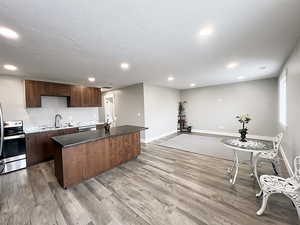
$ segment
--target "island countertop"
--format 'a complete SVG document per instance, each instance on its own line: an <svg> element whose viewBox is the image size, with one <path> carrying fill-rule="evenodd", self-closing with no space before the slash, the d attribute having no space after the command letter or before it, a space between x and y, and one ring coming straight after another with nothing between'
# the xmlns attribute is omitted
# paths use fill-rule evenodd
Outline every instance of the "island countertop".
<svg viewBox="0 0 300 225"><path fill-rule="evenodd" d="M115 127L111 128L109 133L106 133L104 129L101 129L93 131L89 131L65 135L53 137L51 138L62 147L64 148L82 144L99 140L115 136L118 136L131 133L142 131L147 129L146 127L132 126L130 125L127 125L123 126Z"/></svg>

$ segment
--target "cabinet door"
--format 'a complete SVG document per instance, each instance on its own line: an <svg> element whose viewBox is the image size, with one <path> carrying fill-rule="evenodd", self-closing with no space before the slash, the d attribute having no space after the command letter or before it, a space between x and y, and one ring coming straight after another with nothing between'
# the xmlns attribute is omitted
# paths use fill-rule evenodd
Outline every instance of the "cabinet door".
<svg viewBox="0 0 300 225"><path fill-rule="evenodd" d="M27 159L27 165L29 166L42 162L53 159L55 151L56 151L58 146L56 144L51 138L55 136L59 136L61 135L74 133L78 132L78 128L72 128L68 129L65 129L52 131L48 131L26 135L26 139Z"/></svg>
<svg viewBox="0 0 300 225"><path fill-rule="evenodd" d="M68 134L78 133L78 128L68 128L70 129L65 129L63 132L64 136L66 134Z"/></svg>
<svg viewBox="0 0 300 225"><path fill-rule="evenodd" d="M101 107L101 89L97 88L89 87L88 86L85 90L84 94L85 98L85 106L90 107Z"/></svg>
<svg viewBox="0 0 300 225"><path fill-rule="evenodd" d="M50 157L47 150L47 145L48 137L46 132L41 132L43 133L39 133L26 135L26 141L27 161L27 166L31 166L43 161Z"/></svg>
<svg viewBox="0 0 300 225"><path fill-rule="evenodd" d="M71 91L69 103L69 107L83 107L83 94L84 86L71 86Z"/></svg>
<svg viewBox="0 0 300 225"><path fill-rule="evenodd" d="M92 93L92 99L93 97L92 103L94 107L100 107L102 106L101 101L101 89L97 88L93 88L92 91L93 95Z"/></svg>
<svg viewBox="0 0 300 225"><path fill-rule="evenodd" d="M81 86L72 86L71 89L70 98L69 107L101 107L101 89L97 88Z"/></svg>
<svg viewBox="0 0 300 225"><path fill-rule="evenodd" d="M102 93L100 88L98 88L97 91L97 103L98 107L102 107Z"/></svg>
<svg viewBox="0 0 300 225"><path fill-rule="evenodd" d="M69 85L62 84L56 83L42 82L40 83L44 83L44 87L42 91L41 90L41 95L44 96L66 96L66 97L70 96L70 92L71 86Z"/></svg>
<svg viewBox="0 0 300 225"><path fill-rule="evenodd" d="M26 103L26 107L28 108L37 107L41 107L41 100L40 93L43 88L42 83L38 81L25 80L25 87Z"/></svg>
<svg viewBox="0 0 300 225"><path fill-rule="evenodd" d="M91 107L93 106L93 102L92 101L93 97L92 94L93 96L92 88L88 87L86 87L82 88L83 103L82 101L83 108L84 107Z"/></svg>

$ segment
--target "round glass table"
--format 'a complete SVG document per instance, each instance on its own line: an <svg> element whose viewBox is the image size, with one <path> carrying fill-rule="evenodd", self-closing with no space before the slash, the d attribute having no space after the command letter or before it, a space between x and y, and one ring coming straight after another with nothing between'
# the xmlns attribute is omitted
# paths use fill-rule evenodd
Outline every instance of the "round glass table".
<svg viewBox="0 0 300 225"><path fill-rule="evenodd" d="M253 176L254 175L260 187L260 182L257 173L257 161L259 157L259 156L262 152L273 151L273 143L270 141L255 140L250 139L246 142L242 142L237 138L226 138L228 139L223 139L221 142L227 147L233 150L234 156L234 162L231 168L228 169L228 173L230 176L230 182L233 186L235 183L239 168L239 160L237 152L240 151L244 152L248 152L251 154L250 157L250 168L251 172L249 173ZM233 175L233 171L235 171L234 173Z"/></svg>

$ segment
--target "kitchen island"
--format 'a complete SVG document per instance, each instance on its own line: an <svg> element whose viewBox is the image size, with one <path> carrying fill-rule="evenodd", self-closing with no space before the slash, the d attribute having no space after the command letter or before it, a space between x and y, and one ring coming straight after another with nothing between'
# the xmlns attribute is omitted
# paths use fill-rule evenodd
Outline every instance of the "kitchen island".
<svg viewBox="0 0 300 225"><path fill-rule="evenodd" d="M106 133L104 129L97 130L65 135L53 137L52 140L56 143L56 147L54 156L55 170L55 174L60 184L64 189L71 185L80 183L84 180L94 177L106 170L116 167L120 164L137 157L140 153L141 149L140 142L140 132L146 129L145 127L131 126L122 126L111 128L109 133Z"/></svg>

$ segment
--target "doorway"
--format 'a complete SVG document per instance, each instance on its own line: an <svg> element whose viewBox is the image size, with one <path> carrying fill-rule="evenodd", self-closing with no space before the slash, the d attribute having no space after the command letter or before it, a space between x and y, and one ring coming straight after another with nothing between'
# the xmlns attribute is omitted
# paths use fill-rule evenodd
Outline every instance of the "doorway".
<svg viewBox="0 0 300 225"><path fill-rule="evenodd" d="M104 103L105 117L105 121L111 123L111 126L116 126L115 108L114 101L115 101L114 98L113 94L109 94L109 95L104 96Z"/></svg>

